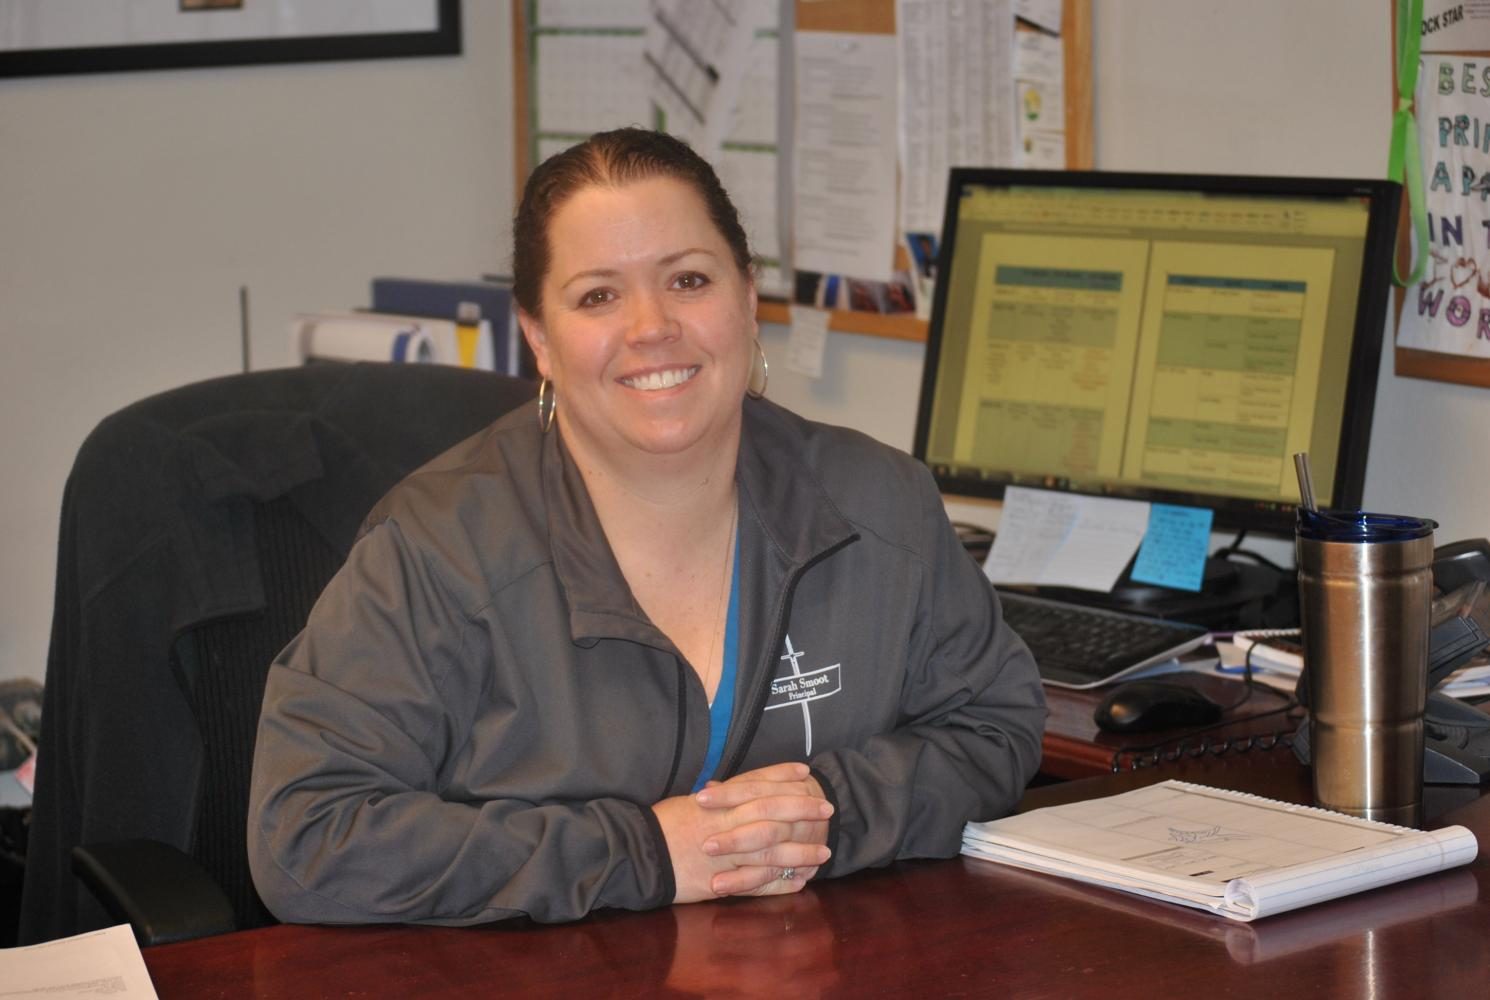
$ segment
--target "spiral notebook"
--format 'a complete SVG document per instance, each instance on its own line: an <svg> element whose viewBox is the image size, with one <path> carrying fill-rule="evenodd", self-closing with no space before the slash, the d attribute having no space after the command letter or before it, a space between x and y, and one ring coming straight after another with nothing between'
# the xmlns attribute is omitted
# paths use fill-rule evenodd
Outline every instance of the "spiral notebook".
<svg viewBox="0 0 1490 1000"><path fill-rule="evenodd" d="M990 822L968 824L964 832L962 854L1205 910L1234 920L1249 921L1469 863L1478 851L1475 835L1462 826L1420 831L1242 793L1172 780L1117 795L1036 810Z"/></svg>

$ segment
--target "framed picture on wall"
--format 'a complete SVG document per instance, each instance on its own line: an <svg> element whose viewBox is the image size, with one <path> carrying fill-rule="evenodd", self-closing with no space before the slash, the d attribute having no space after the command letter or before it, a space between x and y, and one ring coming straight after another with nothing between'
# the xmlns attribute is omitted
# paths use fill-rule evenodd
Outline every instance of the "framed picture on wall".
<svg viewBox="0 0 1490 1000"><path fill-rule="evenodd" d="M0 77L193 68L253 64L460 54L460 0L109 0L0 0Z"/></svg>

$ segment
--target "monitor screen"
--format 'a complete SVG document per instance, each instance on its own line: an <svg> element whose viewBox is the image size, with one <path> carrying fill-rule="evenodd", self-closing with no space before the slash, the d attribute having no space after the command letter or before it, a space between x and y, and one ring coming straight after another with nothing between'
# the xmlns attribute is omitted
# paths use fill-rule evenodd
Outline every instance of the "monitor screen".
<svg viewBox="0 0 1490 1000"><path fill-rule="evenodd" d="M947 493L999 497L1010 484L1210 507L1219 526L1289 533L1299 496L1293 454L1307 451L1320 506L1359 506L1385 319L1398 200L1397 185L1375 181L962 169L951 175L914 448Z"/></svg>

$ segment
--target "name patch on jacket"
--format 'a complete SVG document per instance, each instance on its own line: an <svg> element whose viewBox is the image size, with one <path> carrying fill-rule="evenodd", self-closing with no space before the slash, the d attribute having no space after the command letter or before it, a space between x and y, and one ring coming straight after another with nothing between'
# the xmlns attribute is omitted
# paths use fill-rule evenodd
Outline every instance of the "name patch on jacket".
<svg viewBox="0 0 1490 1000"><path fill-rule="evenodd" d="M765 708L770 710L822 699L838 693L841 687L841 663L814 669L804 669L799 661L806 656L806 651L795 651L789 633L785 638L785 652L779 659L788 663L787 671L772 680L770 697Z"/></svg>
<svg viewBox="0 0 1490 1000"><path fill-rule="evenodd" d="M764 710L800 706L804 732L804 753L810 755L812 746L812 723L810 703L835 695L841 688L841 664L836 663L825 667L804 669L800 662L807 652L795 650L789 635L785 639L785 653L779 658L787 663L786 671L772 679L770 696Z"/></svg>
<svg viewBox="0 0 1490 1000"><path fill-rule="evenodd" d="M841 688L841 664L834 665L792 676L774 678L771 683L771 692L766 711L803 702L813 701L836 694Z"/></svg>

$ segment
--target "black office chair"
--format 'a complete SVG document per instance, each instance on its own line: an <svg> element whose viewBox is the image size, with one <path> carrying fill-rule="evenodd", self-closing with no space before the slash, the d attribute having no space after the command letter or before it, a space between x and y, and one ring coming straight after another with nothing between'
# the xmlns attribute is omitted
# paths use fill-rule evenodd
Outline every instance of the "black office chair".
<svg viewBox="0 0 1490 1000"><path fill-rule="evenodd" d="M413 469L535 395L535 386L523 380L438 365L313 365L220 378L153 396L106 418L84 443L67 482L63 503L56 596L20 934L26 944L128 920L142 944L164 943L271 923L249 877L245 843L248 785L257 720L269 662L302 626L324 584L339 567L366 512L386 490Z"/></svg>

